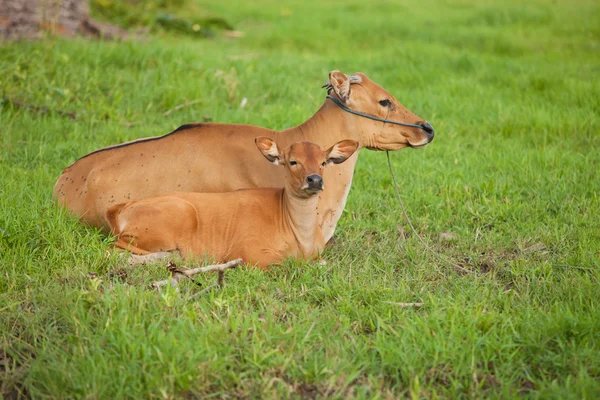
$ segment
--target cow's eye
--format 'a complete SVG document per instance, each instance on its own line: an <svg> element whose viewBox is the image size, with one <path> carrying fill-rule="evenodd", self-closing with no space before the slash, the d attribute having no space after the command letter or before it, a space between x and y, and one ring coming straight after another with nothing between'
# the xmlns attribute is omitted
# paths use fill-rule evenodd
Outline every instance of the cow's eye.
<svg viewBox="0 0 600 400"><path fill-rule="evenodd" d="M382 99L384 100L380 100L379 103L381 106L388 107L391 105L391 101L388 99Z"/></svg>
<svg viewBox="0 0 600 400"><path fill-rule="evenodd" d="M325 165L327 164L325 160L324 163L323 161L321 165L322 167L327 166Z"/></svg>
<svg viewBox="0 0 600 400"><path fill-rule="evenodd" d="M290 161L290 165L292 166L297 164L297 162L295 161Z"/></svg>

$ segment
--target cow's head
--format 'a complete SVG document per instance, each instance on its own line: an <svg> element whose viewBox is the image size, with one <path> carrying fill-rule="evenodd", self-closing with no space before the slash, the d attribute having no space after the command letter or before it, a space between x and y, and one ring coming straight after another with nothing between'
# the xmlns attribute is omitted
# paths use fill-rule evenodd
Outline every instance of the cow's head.
<svg viewBox="0 0 600 400"><path fill-rule="evenodd" d="M329 82L322 86L327 88L328 94L337 98L348 109L375 117L383 119L417 125L419 127L409 127L386 122L377 121L341 110L348 123L346 125L348 129L354 132L359 140L361 145L369 149L382 150L398 150L405 147L422 148L434 139L434 129L429 123L408 110L388 92L372 81L364 73L356 73L352 75L346 75L339 71L332 71L329 75Z"/></svg>
<svg viewBox="0 0 600 400"><path fill-rule="evenodd" d="M294 143L282 152L273 140L267 137L259 137L254 140L257 147L266 159L276 165L283 165L286 171L285 178L285 186L295 197L304 198L311 197L324 189L322 174L323 169L330 164L341 164L357 150L359 143L353 140L342 140L326 150L322 150L317 144L306 142Z"/></svg>

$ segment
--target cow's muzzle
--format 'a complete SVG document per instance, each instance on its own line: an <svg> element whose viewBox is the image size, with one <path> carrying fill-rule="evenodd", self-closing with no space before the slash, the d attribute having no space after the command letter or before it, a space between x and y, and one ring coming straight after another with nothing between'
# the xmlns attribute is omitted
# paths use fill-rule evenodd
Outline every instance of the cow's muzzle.
<svg viewBox="0 0 600 400"><path fill-rule="evenodd" d="M323 180L321 176L317 174L312 174L314 175L311 175L306 178L307 186L307 190L311 192L318 192L322 190L323 190Z"/></svg>
<svg viewBox="0 0 600 400"><path fill-rule="evenodd" d="M425 121L421 124L421 128L425 133L427 137L429 142L431 142L434 138L434 129L430 123L426 121Z"/></svg>

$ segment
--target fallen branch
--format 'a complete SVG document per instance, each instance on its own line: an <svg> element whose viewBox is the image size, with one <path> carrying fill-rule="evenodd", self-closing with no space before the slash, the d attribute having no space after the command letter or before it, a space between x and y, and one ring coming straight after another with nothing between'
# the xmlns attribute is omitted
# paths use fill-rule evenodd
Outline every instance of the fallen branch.
<svg viewBox="0 0 600 400"><path fill-rule="evenodd" d="M181 109L189 106L195 104L199 103L203 100L201 99L197 99L192 101L191 101L178 105L175 107L167 111L163 114L163 116L167 116L171 114L172 112L177 111Z"/></svg>
<svg viewBox="0 0 600 400"><path fill-rule="evenodd" d="M243 261L240 257L239 259L233 260L226 263L191 269L179 269L173 262L169 262L167 268L171 273L171 278L165 280L153 282L151 286L154 288L158 288L169 284L173 287L177 286L180 281L185 278L190 278L195 275L201 273L214 271L218 271L218 277L217 284L212 286L223 287L224 271L228 269L234 268L241 264ZM206 288L201 293L205 291L210 288Z"/></svg>

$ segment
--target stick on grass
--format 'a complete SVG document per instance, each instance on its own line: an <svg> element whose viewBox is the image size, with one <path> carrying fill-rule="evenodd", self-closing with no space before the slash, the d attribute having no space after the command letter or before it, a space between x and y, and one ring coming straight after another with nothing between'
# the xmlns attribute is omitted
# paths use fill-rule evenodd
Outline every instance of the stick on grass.
<svg viewBox="0 0 600 400"><path fill-rule="evenodd" d="M153 282L151 286L154 288L158 288L166 285L170 283L173 288L184 278L189 278L200 273L215 271L218 271L218 277L217 284L212 286L223 287L224 271L228 269L235 268L244 261L240 258L222 264L219 264L183 270L178 268L173 262L169 262L167 268L172 274L171 278L165 280Z"/></svg>

